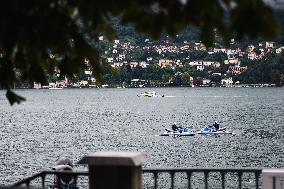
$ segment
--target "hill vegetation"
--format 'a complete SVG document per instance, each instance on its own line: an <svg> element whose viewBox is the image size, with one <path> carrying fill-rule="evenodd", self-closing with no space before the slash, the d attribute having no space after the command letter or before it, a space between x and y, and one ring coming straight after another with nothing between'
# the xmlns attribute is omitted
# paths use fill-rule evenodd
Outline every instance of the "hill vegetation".
<svg viewBox="0 0 284 189"><path fill-rule="evenodd" d="M121 68L113 70L109 65L105 67L104 83L113 84L118 84L125 83L130 84L131 79L151 80L163 84L171 81L171 85L178 86L184 86L188 85L190 76L198 79L203 78L209 78L216 83L220 82L222 78L232 77L234 81L238 81L243 84L273 83L279 85L284 82L284 63L283 54L276 54L275 51L269 53L268 56L263 59L255 60L251 60L246 57L241 57L241 66L247 66L247 71L241 74L237 75L227 73L228 67L231 65L226 65L222 62L228 57L225 53L221 53L209 54L208 51L200 51L192 50L187 53L168 53L160 54L152 50L142 48L143 46L160 45L166 44L169 45L181 45L185 42L191 45L199 41L201 31L195 27L188 27L174 37L170 37L163 33L158 40L154 40L146 41L150 38L143 34L138 34L131 25L125 26L120 26L118 18L113 18L112 21L114 28L117 32L117 38L121 41L128 42L135 46L140 47L126 55L126 61L145 61L148 57L152 57L154 60L149 67L143 69L139 66L134 68L123 66ZM167 68L160 68L158 65L158 59L168 59L185 61L201 60L221 62L221 66L215 69L199 71L191 66L180 67L175 69ZM216 31L214 44L212 48L229 48L234 49L239 48L245 50L248 46L253 44L257 47L257 44L266 41L262 38L246 38L236 41L228 46L224 46L224 42L220 35ZM276 11L275 13L280 24L283 29L284 27L284 15L283 11ZM284 30L282 29L281 32L275 41L278 47L284 44ZM104 44L101 49L101 53L111 47L111 44ZM221 77L211 76L214 72L223 74ZM259 47L254 50L258 53Z"/></svg>

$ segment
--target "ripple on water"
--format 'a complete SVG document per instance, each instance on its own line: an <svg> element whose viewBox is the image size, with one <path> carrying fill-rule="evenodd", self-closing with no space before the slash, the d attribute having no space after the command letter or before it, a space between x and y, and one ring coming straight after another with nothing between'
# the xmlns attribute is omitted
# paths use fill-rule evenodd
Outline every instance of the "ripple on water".
<svg viewBox="0 0 284 189"><path fill-rule="evenodd" d="M135 95L146 90L134 89L121 90L115 89L103 89L61 90L57 91L45 90L22 90L16 91L27 98L27 102L10 107L6 100L0 99L0 133L1 141L0 146L1 150L0 157L0 184L7 184L31 175L53 165L63 155L76 162L84 155L94 151L109 150L141 151L145 153L147 157L144 167L245 167L283 167L284 159L283 133L284 129L283 117L284 107L284 92L282 88L260 89L188 88L156 89L159 94L164 94L172 98L139 98ZM233 136L203 136L197 135L193 137L156 137L175 121L180 125L187 126L196 131L216 120L237 134ZM0 91L3 97L5 91Z"/></svg>

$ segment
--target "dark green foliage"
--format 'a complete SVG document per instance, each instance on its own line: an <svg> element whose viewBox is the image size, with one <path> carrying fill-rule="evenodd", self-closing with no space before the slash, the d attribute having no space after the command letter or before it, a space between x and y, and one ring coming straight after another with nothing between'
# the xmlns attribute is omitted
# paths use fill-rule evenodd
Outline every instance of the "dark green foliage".
<svg viewBox="0 0 284 189"><path fill-rule="evenodd" d="M260 83L273 83L277 85L281 85L281 77L284 73L284 55L283 53L281 54L271 54L266 58L262 60L252 61L247 62L248 70L236 78L239 80L243 83L251 84Z"/></svg>
<svg viewBox="0 0 284 189"><path fill-rule="evenodd" d="M277 19L280 24L281 30L280 29L280 34L278 35L277 40L279 43L284 44L284 11L282 10L276 10L275 13L275 15Z"/></svg>
<svg viewBox="0 0 284 189"><path fill-rule="evenodd" d="M217 82L217 84L221 83L221 81L222 77L219 75L212 75L208 78L210 78L211 82L216 84Z"/></svg>
<svg viewBox="0 0 284 189"><path fill-rule="evenodd" d="M7 90L6 96L11 106L12 105L15 103L19 103L18 104L23 101L25 101L25 98L22 97L16 94L10 90Z"/></svg>
<svg viewBox="0 0 284 189"><path fill-rule="evenodd" d="M241 37L247 35L254 37L258 35L266 37L275 37L278 31L278 27L272 13L271 9L259 0L225 0L221 1L205 0L188 0L186 4L179 0L166 1L162 0L149 0L145 1L135 0L124 0L120 1L108 0L101 1L97 0L86 0L82 1L68 0L27 0L23 1L15 0L3 2L0 8L0 85L8 90L7 97L12 102L20 102L22 98L16 98L9 90L16 80L15 72L20 72L23 81L29 81L46 82L46 74L53 74L57 69L62 77L81 73L87 67L91 67L98 80L102 74L99 52L90 42L102 33L112 40L115 34L111 21L112 16L118 16L123 24L132 24L136 31L145 33L154 38L159 38L161 34L165 33L173 36L189 25L201 28L200 38L205 45L212 45L214 40L214 29L218 30L226 44L233 34ZM89 60L89 65L84 64L85 57ZM225 12L228 16L228 20L224 22Z"/></svg>
<svg viewBox="0 0 284 189"><path fill-rule="evenodd" d="M276 20L270 18L266 15L271 14L271 9L265 6L263 2L263 1L252 0L250 1L244 0L240 0L238 6L232 10L231 15L232 26L233 30L235 30L239 32L237 34L238 38L239 38L247 34L252 37L257 37L257 34L261 33L261 36L268 37L273 37L269 35L273 33L275 34L279 32L279 27L276 27ZM250 25L254 25L251 28Z"/></svg>
<svg viewBox="0 0 284 189"><path fill-rule="evenodd" d="M172 85L175 86L182 86L180 85L186 86L189 84L190 76L197 75L196 70L196 69L191 66L178 67L174 69L170 68L161 68L158 66L154 64L150 64L147 68L142 68L138 66L134 68L130 68L126 66L119 68L113 68L106 73L103 77L104 77L104 81L106 84L117 85L124 83L129 86L131 80L134 79L149 80L154 81L158 81L161 83L168 83L171 79L172 81Z"/></svg>

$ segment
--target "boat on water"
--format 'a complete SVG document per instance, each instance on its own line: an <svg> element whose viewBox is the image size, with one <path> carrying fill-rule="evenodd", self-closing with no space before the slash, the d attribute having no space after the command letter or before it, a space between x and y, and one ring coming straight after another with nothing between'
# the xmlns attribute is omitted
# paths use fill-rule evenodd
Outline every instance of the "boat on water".
<svg viewBox="0 0 284 189"><path fill-rule="evenodd" d="M173 129L165 129L166 131L162 134L159 136L192 136L196 135L187 128L182 128L176 131L171 130Z"/></svg>
<svg viewBox="0 0 284 189"><path fill-rule="evenodd" d="M205 127L201 129L198 133L199 134L211 135L226 134L235 134L232 132L227 130L226 127L221 128L217 130L213 127L214 128L207 127Z"/></svg>
<svg viewBox="0 0 284 189"><path fill-rule="evenodd" d="M139 97L164 97L164 95L160 95L155 92L156 91L152 91L150 92L144 92L137 95Z"/></svg>

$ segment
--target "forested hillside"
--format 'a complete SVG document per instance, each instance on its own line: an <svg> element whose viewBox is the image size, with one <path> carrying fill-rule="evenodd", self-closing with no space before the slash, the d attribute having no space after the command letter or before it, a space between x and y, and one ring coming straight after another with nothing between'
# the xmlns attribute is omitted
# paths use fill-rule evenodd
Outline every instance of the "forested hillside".
<svg viewBox="0 0 284 189"><path fill-rule="evenodd" d="M146 69L142 69L139 67L131 69L121 68L111 74L110 69L105 76L105 82L109 83L130 82L131 79L137 78L145 80L158 80L164 83L170 79L174 82L172 83L179 85L186 84L188 81L190 76L197 78L208 78L216 82L216 77L211 76L211 72L218 72L222 74L222 77L217 78L217 82L226 77L233 77L234 81L239 81L244 84L259 83L272 83L279 84L284 81L284 61L283 54L276 54L273 50L266 58L257 60L251 60L245 57L241 57L241 66L247 66L247 71L238 75L228 74L227 72L229 65L222 64L226 58L226 54L222 53L209 54L205 51L197 51L193 50L186 53L170 53L159 54L150 50L142 50L143 46L167 44L176 45L182 45L184 42L193 43L199 42L199 36L200 32L198 28L190 27L187 28L176 36L172 37L161 34L159 39L147 41L149 37L143 34L137 33L131 25L123 26L119 24L119 18L113 18L112 21L114 28L117 32L117 39L129 42L134 45L141 47L126 55L126 59L129 61L145 61L147 57L152 57L157 61L162 58L175 60L179 59L183 61L187 59L188 61L197 60L217 61L221 62L221 67L211 70L198 71L190 66L186 66L175 70L171 69L160 68L156 65L150 63L150 67ZM239 48L245 51L249 45L256 45L264 41L271 40L267 39L257 38L253 39L246 37L240 40L236 39L234 44L230 44L229 46L226 46L216 32L214 47L219 48L230 48L234 49ZM282 29L277 39L274 39L276 46L280 47L284 45L284 11L276 11L275 14L278 19ZM256 54L257 54L260 48L255 48ZM178 74L179 73L184 73L183 76Z"/></svg>
<svg viewBox="0 0 284 189"><path fill-rule="evenodd" d="M114 16L111 20L113 26L117 33L117 38L131 42L135 44L142 44L146 41L144 40L151 37L141 33L137 33L134 28L130 25L125 26L120 24L120 19ZM199 41L200 35L200 31L198 28L194 27L187 27L187 28L179 33L178 37L173 37L169 40L174 43L181 43L185 41L192 42L194 42ZM282 44L284 44L284 11L280 10L275 10L275 14L278 21L281 27L281 30L279 35L276 40L275 38L274 40ZM250 43L262 41L268 39L255 38L253 39L245 37L246 38L238 40L240 46L246 46ZM219 45L225 45L222 42L221 37L217 37L215 42ZM157 42L161 40L165 40L166 39L166 35L165 34L161 34L160 38L154 41L156 41Z"/></svg>

